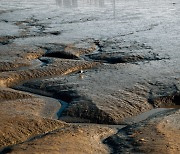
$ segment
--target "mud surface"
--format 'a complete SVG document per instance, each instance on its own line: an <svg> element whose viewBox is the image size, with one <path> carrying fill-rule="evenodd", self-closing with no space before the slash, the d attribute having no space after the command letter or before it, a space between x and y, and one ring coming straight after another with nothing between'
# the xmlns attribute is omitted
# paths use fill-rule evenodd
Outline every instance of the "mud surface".
<svg viewBox="0 0 180 154"><path fill-rule="evenodd" d="M99 153L159 153L180 153L180 147L180 128L179 110L180 102L180 43L180 26L180 4L178 0L150 0L111 0L95 0L91 1L77 0L47 0L41 1L0 0L0 105L0 153Z"/></svg>
<svg viewBox="0 0 180 154"><path fill-rule="evenodd" d="M120 130L114 135L103 141L107 144L113 149L112 153L159 153L160 150L162 154L169 153L179 153L180 149L179 148L179 125L179 111L172 110L165 113L158 114L148 119L143 122L126 127Z"/></svg>

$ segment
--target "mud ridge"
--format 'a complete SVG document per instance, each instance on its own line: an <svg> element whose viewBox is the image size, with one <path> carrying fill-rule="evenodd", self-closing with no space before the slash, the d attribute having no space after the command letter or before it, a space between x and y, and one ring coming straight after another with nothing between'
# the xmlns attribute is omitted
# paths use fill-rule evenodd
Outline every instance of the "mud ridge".
<svg viewBox="0 0 180 154"><path fill-rule="evenodd" d="M157 117L157 118L164 117L164 115L170 115L170 114L175 112L176 110L177 109L173 109L168 111L163 111L159 113L154 114L144 121L142 121L138 123L130 125L127 126L121 129L115 134L107 138L103 141L103 143L108 145L109 146L111 150L111 154L128 153L149 153L149 151L145 151L145 150L141 148L147 141L145 138L147 137L145 135L144 138L138 139L136 138L138 134L144 134L138 129L145 128L152 127L153 130L151 130L152 132L150 133L154 133L160 137L162 138L165 136L161 136L161 135L156 128L154 128L151 126L150 125L150 123L148 122ZM148 132L147 133L148 135Z"/></svg>
<svg viewBox="0 0 180 154"><path fill-rule="evenodd" d="M54 44L50 44L52 45L47 45L44 47L40 47L42 48L47 51L46 52L43 56L46 57L53 57L57 58L70 59L78 59L78 55L77 57L75 54L68 52L65 51L65 48L68 47L64 44L60 44L56 45Z"/></svg>
<svg viewBox="0 0 180 154"><path fill-rule="evenodd" d="M25 81L36 79L49 78L55 76L61 75L61 76L69 74L73 72L79 71L83 69L89 69L98 65L99 65L98 63L94 63L82 61L72 60L71 61L63 59L58 60L54 59L51 60L55 61L55 64L49 65L47 66L34 69L21 70L9 72L5 72L1 73L0 81L0 85L5 87L12 86L19 84L22 82L27 82ZM68 66L67 63L67 62L69 62ZM60 67L57 67L58 66Z"/></svg>
<svg viewBox="0 0 180 154"><path fill-rule="evenodd" d="M36 94L34 95L44 96L52 98L57 99L61 105L61 107L57 112L57 117L58 119L63 115L63 111L64 113L67 108L68 108L69 104L68 102L65 102L65 100L58 96L56 96L51 93L36 89L34 89L22 86L17 86L12 88L15 90L17 90L23 92L27 92L27 94L31 95Z"/></svg>
<svg viewBox="0 0 180 154"><path fill-rule="evenodd" d="M47 57L51 57L67 59L77 59L75 60L84 59L80 57L84 56L83 55L91 53L95 51L96 50L96 46L94 42L91 40L82 40L84 41L76 42L73 44L69 44L55 43L47 44L43 46L39 46L47 52L42 56ZM85 45L82 44L84 43Z"/></svg>
<svg viewBox="0 0 180 154"><path fill-rule="evenodd" d="M58 117L58 119L63 119L61 118L68 116L73 117L77 118L76 117L84 119L88 119L89 123L106 124L116 124L115 120L105 112L97 108L95 104L89 100L88 100L82 96L80 96L75 92L77 91L69 90L64 90L54 91L52 87L51 90L48 90L42 89L36 90L39 88L34 89L32 89L36 87L30 85L27 83L26 83L22 86L17 86L13 89L29 92L32 94L36 94L51 97L57 99L58 99L62 106L57 113ZM49 87L46 88L49 89Z"/></svg>
<svg viewBox="0 0 180 154"><path fill-rule="evenodd" d="M132 41L128 42L125 40L114 37L115 38L110 38L106 40L94 40L95 45L97 46L97 51L96 49L93 53L87 54L84 55L83 58L88 61L95 61L112 64L123 63L132 63L143 62L154 61L159 60L170 59L168 55L161 55L158 53L153 51L153 48L150 46L148 44L135 41Z"/></svg>
<svg viewBox="0 0 180 154"><path fill-rule="evenodd" d="M20 143L5 147L6 148L0 149L0 154L12 153L11 152L13 151L13 147L18 146L16 145L20 145L27 142L35 140L40 138L44 138L43 137L56 132L57 131L62 129L64 128L59 128L54 130L41 134L31 137L25 141L24 141ZM67 126L68 126L68 124L64 124Z"/></svg>
<svg viewBox="0 0 180 154"><path fill-rule="evenodd" d="M113 64L122 63L132 63L139 62L148 61L159 60L168 59L170 58L164 57L160 57L159 54L158 54L151 52L146 53L148 54L137 52L128 52L130 53L124 52L119 52L109 53L105 52L107 53L102 53L87 55L85 56L88 57L90 59L100 62Z"/></svg>

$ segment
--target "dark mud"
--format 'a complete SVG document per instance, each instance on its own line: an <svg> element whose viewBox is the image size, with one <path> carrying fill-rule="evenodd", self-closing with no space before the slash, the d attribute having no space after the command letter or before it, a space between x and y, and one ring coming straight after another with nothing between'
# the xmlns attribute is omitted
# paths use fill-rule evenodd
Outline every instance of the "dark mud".
<svg viewBox="0 0 180 154"><path fill-rule="evenodd" d="M87 92L86 95L79 91L83 86L75 83L76 82L70 83L67 77L61 77L61 78L49 79L38 81L33 81L25 83L21 86L15 88L25 91L36 92L36 93L41 94L48 96L50 95L52 97L65 101L68 106L66 104L65 110L61 110L61 116L60 118L65 120L68 115L72 120L74 116L74 118L85 119L90 122L93 123L119 124L124 123L124 119L125 119L130 116L125 116L117 123L116 119L114 119L113 115L108 115L105 110L103 110L99 109L98 105L92 101L93 99L89 99ZM137 97L141 97L150 104L139 104L140 106L147 105L150 109L153 108L162 107L168 108L175 107L180 104L179 103L178 101L179 97L179 91L177 88L178 85L169 84L165 85L165 84L158 83L152 84L153 83L149 84L149 93L143 90L139 90L136 88L134 88L133 92L138 94ZM131 93L124 92L119 96L117 95L116 97L121 97L124 95L132 99L132 97L135 102L135 98L133 98ZM137 112L145 112L146 110L142 111L138 108ZM75 76L78 76L82 73L76 73ZM83 79L77 78L74 79L81 81ZM131 116L133 116L133 112L131 110ZM38 88L39 89L39 93L37 92ZM146 95L142 97L141 95ZM131 105L133 106L133 102ZM66 121L70 122L69 120ZM77 120L74 121L78 122Z"/></svg>
<svg viewBox="0 0 180 154"><path fill-rule="evenodd" d="M102 62L105 63L115 64L120 63L131 63L147 61L158 60L169 59L166 57L161 57L157 54L150 51L146 55L144 52L140 53L136 52L133 53L132 51L131 53L123 52L104 53L96 54L86 55L87 57L96 61Z"/></svg>
<svg viewBox="0 0 180 154"><path fill-rule="evenodd" d="M54 79L49 79L38 81L28 82L23 84L22 87L16 87L17 90L22 88L25 90L29 88L33 91L33 89L38 89L43 92L50 94L55 98L65 101L68 105L62 114L62 118L67 116L72 118L79 118L85 119L92 123L119 124L123 124L125 119L132 116L137 115L137 113L141 113L153 108L171 108L176 107L179 103L179 91L176 87L176 85L170 84L166 85L162 84L154 86L151 86L154 84L149 84L146 88L148 87L148 89L139 89L134 87L134 93L130 92L132 90L118 92L119 94L114 93L113 98L109 99L114 102L113 106L115 107L120 105L125 107L129 105L130 112L126 110L125 112L121 106L118 111L114 110L118 114L120 112L124 112L124 116L117 117L117 116L112 114L113 111L109 111L99 107L100 103L102 105L105 103L103 98L98 98L98 93L96 90L92 98L92 88L90 93L84 83L83 85L76 83L73 79L73 83L69 81L71 80L69 75L69 79L63 77ZM77 79L80 73L71 76L75 79L80 81L84 79ZM116 100L116 99L120 101L121 105ZM85 87L86 91L82 92ZM106 100L109 104L111 102ZM89 83L88 86L92 86ZM163 89L165 91L160 91ZM101 96L106 97L101 94ZM78 76L75 78L73 77ZM131 103L130 98L132 101ZM111 108L112 106L108 107ZM112 92L114 91L109 91Z"/></svg>
<svg viewBox="0 0 180 154"><path fill-rule="evenodd" d="M44 46L46 47L41 47L46 50L46 54L45 52L44 57L53 57L57 58L72 59L79 59L77 58L79 57L74 54L66 51L67 45L63 44L50 44L48 45Z"/></svg>

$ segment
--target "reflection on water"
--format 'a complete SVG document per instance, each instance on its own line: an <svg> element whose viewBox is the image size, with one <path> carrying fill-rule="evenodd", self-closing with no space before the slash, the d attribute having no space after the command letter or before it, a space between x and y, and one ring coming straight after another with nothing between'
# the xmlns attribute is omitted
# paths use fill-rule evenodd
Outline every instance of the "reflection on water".
<svg viewBox="0 0 180 154"><path fill-rule="evenodd" d="M61 6L66 7L78 7L78 0L56 0L56 2L59 6L63 7Z"/></svg>
<svg viewBox="0 0 180 154"><path fill-rule="evenodd" d="M99 7L103 8L107 6L107 5L111 5L112 7L113 15L115 18L116 8L116 0L56 0L56 4L61 7L70 8L85 7L91 7L91 6L95 7Z"/></svg>
<svg viewBox="0 0 180 154"><path fill-rule="evenodd" d="M115 19L116 13L116 0L113 0L113 15Z"/></svg>
<svg viewBox="0 0 180 154"><path fill-rule="evenodd" d="M86 6L90 6L103 7L105 6L105 0L56 0L56 4L62 7L69 7L69 8L82 6L82 5Z"/></svg>

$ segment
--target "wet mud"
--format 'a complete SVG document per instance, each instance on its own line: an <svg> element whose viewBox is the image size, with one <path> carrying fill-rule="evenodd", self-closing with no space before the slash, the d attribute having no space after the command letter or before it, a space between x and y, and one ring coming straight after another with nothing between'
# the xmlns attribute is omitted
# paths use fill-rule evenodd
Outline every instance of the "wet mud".
<svg viewBox="0 0 180 154"><path fill-rule="evenodd" d="M179 9L180 3L176 0L158 1L118 0L110 1L106 0L86 1L78 0L66 1L62 0L28 1L20 1L0 0L0 7L0 106L0 153L92 153L159 153L180 153L179 133L180 121L179 117L180 95L180 65Z"/></svg>

